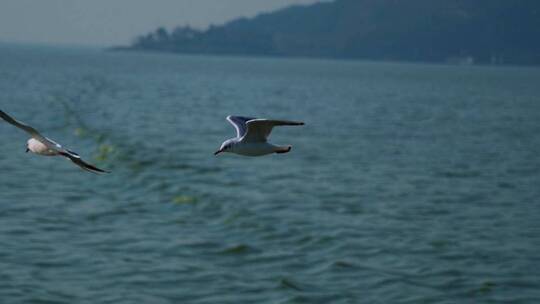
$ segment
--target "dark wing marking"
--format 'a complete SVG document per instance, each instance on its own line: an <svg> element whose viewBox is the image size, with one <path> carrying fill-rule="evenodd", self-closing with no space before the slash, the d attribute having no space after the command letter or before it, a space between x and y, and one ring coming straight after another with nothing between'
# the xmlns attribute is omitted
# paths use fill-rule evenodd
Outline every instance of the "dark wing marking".
<svg viewBox="0 0 540 304"><path fill-rule="evenodd" d="M227 115L227 120L234 126L237 132L237 137L243 137L246 132L246 122L250 120L251 120L255 119L253 118L238 116L233 116L229 115L228 117Z"/></svg>
<svg viewBox="0 0 540 304"><path fill-rule="evenodd" d="M106 171L98 168L82 160L80 156L77 154L68 150L65 150L65 152L60 152L61 155L66 157L72 161L74 163L83 169L94 173L111 173L108 171Z"/></svg>
<svg viewBox="0 0 540 304"><path fill-rule="evenodd" d="M72 155L72 156L80 158L80 155L70 150L65 149L65 151Z"/></svg>
<svg viewBox="0 0 540 304"><path fill-rule="evenodd" d="M247 129L246 133L244 137L246 140L254 142L262 142L266 141L274 126L293 126L304 125L303 122L280 120L256 119L252 119L246 123Z"/></svg>

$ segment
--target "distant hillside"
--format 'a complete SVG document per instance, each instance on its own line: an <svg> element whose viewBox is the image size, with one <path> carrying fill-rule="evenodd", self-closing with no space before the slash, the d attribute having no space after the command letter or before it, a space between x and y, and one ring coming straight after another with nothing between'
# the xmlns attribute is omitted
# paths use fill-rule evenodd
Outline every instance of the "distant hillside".
<svg viewBox="0 0 540 304"><path fill-rule="evenodd" d="M232 21L221 26L213 26L203 31L187 27L179 27L170 32L162 28L150 33L136 38L132 45L121 49L158 51L184 53L319 57L440 62L495 64L540 64L540 1L536 0L338 0L307 6L294 6L271 13L262 14L250 19L243 18Z"/></svg>

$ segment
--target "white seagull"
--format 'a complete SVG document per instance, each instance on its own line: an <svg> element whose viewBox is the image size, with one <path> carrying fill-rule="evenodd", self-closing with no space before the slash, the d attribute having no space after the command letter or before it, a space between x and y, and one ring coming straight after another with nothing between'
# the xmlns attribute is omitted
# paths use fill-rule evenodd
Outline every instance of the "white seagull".
<svg viewBox="0 0 540 304"><path fill-rule="evenodd" d="M278 146L268 143L267 139L274 126L278 126L289 125L289 126L304 125L304 123L300 122L280 120L259 119L237 116L228 116L227 119L235 128L237 132L237 137L226 140L222 145L219 150L214 153L214 156L222 152L228 152L246 156L260 156L273 153L286 153L290 151L293 146Z"/></svg>
<svg viewBox="0 0 540 304"><path fill-rule="evenodd" d="M4 112L0 110L0 117L9 123L29 133L32 137L27 142L27 147L26 151L45 156L64 156L83 169L95 173L109 173L109 172L96 167L83 161L78 154L69 150L65 149L59 144L48 138L43 136L35 129L21 122L14 119Z"/></svg>

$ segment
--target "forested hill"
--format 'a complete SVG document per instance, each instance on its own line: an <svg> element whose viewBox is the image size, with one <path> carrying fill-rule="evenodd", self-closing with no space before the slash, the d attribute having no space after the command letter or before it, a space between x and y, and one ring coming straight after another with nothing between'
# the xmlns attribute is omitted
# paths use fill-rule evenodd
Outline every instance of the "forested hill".
<svg viewBox="0 0 540 304"><path fill-rule="evenodd" d="M206 30L199 30L188 27L179 27L171 31L160 28L148 34L136 38L131 46L122 49L201 54L224 54L348 58L440 62L495 64L540 64L540 1L536 0L338 0L305 6L294 6L270 13L264 13L250 19L237 19L220 26L212 26Z"/></svg>

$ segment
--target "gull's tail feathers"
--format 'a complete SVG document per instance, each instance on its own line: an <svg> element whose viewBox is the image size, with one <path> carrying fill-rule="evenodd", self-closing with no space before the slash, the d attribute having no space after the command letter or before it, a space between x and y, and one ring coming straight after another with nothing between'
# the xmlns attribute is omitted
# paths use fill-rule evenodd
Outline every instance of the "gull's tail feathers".
<svg viewBox="0 0 540 304"><path fill-rule="evenodd" d="M275 152L275 153L282 154L287 153L291 151L292 147L293 146L290 145L286 146L282 146L277 148Z"/></svg>

